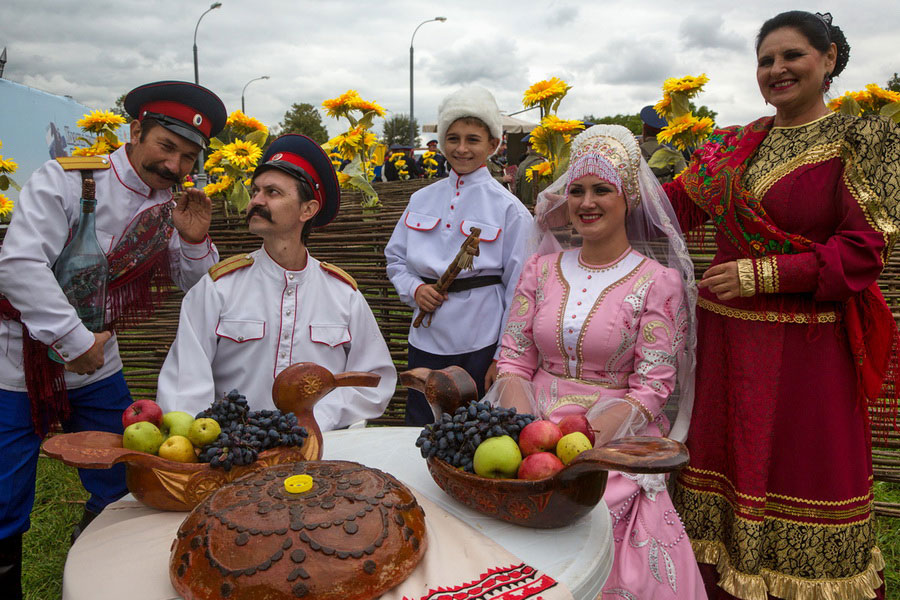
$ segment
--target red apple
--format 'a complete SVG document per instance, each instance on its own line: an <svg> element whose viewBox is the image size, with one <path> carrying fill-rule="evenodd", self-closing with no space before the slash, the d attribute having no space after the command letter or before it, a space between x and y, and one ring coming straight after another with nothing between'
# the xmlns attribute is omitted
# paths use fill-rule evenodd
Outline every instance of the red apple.
<svg viewBox="0 0 900 600"><path fill-rule="evenodd" d="M537 420L525 426L520 433L519 438L519 446L524 457L539 452L554 452L557 443L563 434L559 427L551 421L543 420Z"/></svg>
<svg viewBox="0 0 900 600"><path fill-rule="evenodd" d="M560 420L558 425L563 435L575 432L581 432L587 437L592 446L595 442L595 438L593 430L587 418L583 415L569 415Z"/></svg>
<svg viewBox="0 0 900 600"><path fill-rule="evenodd" d="M146 399L136 401L127 408L123 413L122 418L123 428L127 428L131 424L144 421L149 422L158 428L162 426L163 411L155 401Z"/></svg>
<svg viewBox="0 0 900 600"><path fill-rule="evenodd" d="M540 452L526 456L519 467L517 475L518 479L536 480L551 477L565 467L562 461L555 455L549 452Z"/></svg>

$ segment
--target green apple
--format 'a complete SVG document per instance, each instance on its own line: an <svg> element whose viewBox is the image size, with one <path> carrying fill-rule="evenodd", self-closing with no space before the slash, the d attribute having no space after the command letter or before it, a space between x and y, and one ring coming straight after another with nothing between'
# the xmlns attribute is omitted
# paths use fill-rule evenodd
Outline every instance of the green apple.
<svg viewBox="0 0 900 600"><path fill-rule="evenodd" d="M516 442L509 435L490 438L482 442L476 449L473 461L474 471L480 476L492 478L515 478L522 459L522 455Z"/></svg>
<svg viewBox="0 0 900 600"><path fill-rule="evenodd" d="M130 425L124 430L123 437L123 447L128 449L156 455L165 438L160 430L152 423L145 421L140 421Z"/></svg>
<svg viewBox="0 0 900 600"><path fill-rule="evenodd" d="M166 439L159 447L158 455L162 458L178 462L191 463L198 461L193 445L188 438L178 435L173 435Z"/></svg>
<svg viewBox="0 0 900 600"><path fill-rule="evenodd" d="M178 435L179 436L187 437L191 426L194 421L194 417L186 412L180 411L171 411L164 414L162 420L162 425L161 430L165 438Z"/></svg>
<svg viewBox="0 0 900 600"><path fill-rule="evenodd" d="M187 437L195 447L203 447L215 441L221 432L221 428L217 421L211 418L201 418L195 420L191 425Z"/></svg>
<svg viewBox="0 0 900 600"><path fill-rule="evenodd" d="M573 432L562 437L557 444L556 453L560 460L567 465L577 456L582 452L593 447L587 436L580 432Z"/></svg>

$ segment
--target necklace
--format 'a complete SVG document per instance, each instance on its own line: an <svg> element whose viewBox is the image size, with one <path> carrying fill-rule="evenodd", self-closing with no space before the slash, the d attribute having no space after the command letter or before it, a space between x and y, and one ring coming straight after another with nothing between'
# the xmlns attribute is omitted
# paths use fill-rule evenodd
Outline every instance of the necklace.
<svg viewBox="0 0 900 600"><path fill-rule="evenodd" d="M605 272L613 269L626 257L631 253L632 249L630 245L623 254L612 262L605 265L593 265L588 263L583 260L580 249L579 251L577 265L582 269L589 272Z"/></svg>

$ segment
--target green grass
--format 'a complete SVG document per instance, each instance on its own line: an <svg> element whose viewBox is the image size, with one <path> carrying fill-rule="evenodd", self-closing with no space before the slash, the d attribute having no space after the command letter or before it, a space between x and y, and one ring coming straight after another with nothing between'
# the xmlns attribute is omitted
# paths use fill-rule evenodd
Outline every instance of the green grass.
<svg viewBox="0 0 900 600"><path fill-rule="evenodd" d="M62 577L71 531L80 518L87 495L81 486L75 469L66 466L56 460L41 457L38 466L38 481L35 505L31 516L32 528L24 537L23 582L25 600L58 600L61 596ZM887 599L900 600L900 519L878 518L876 522L876 533L879 546L886 560L885 576L887 580ZM875 497L877 501L900 503L900 484L877 482L875 486Z"/></svg>

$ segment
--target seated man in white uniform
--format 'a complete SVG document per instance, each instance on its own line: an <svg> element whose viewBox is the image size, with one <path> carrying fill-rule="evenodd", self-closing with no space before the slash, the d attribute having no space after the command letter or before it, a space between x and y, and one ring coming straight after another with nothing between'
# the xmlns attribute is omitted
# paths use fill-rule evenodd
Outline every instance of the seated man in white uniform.
<svg viewBox="0 0 900 600"><path fill-rule="evenodd" d="M379 417L395 390L396 372L387 347L368 304L351 277L338 268L310 257L306 247L310 228L324 226L334 218L340 205L340 190L333 166L323 149L307 136L289 134L274 140L254 173L248 215L249 230L263 239L262 249L219 262L192 288L183 301L177 335L160 373L157 400L164 411L181 410L194 415L234 388L247 397L251 410L273 409L272 388L275 377L290 364L313 361L334 373L349 371L371 372L382 376L377 388L337 388L319 401L313 412L322 431L345 427L357 421Z"/></svg>

